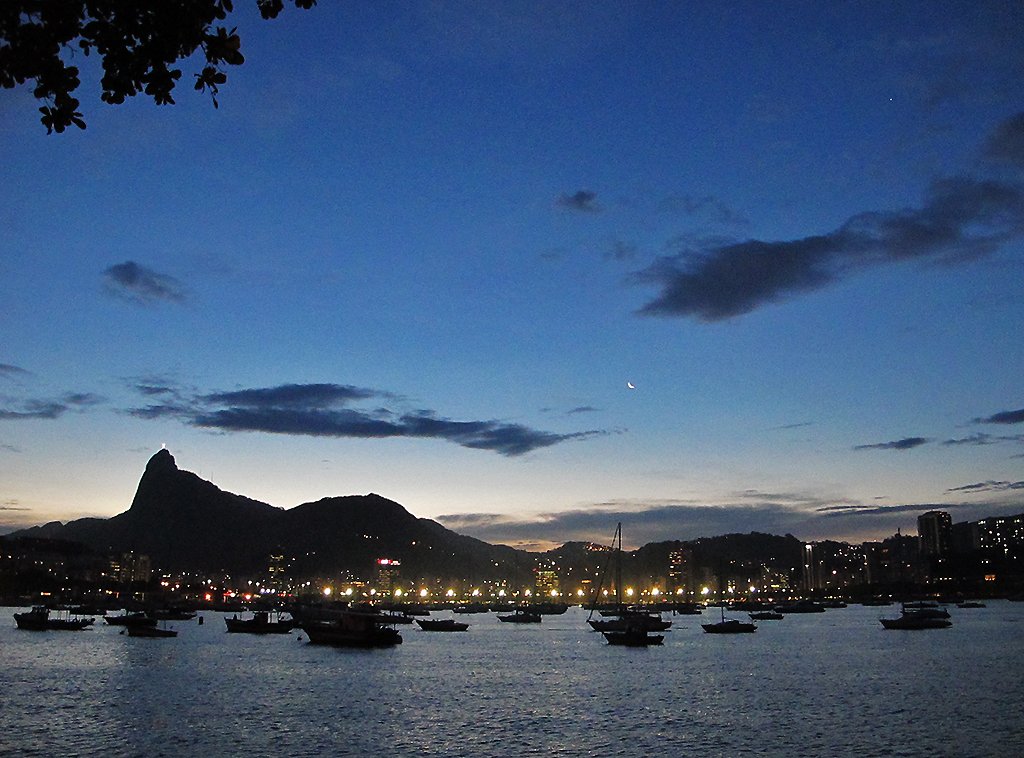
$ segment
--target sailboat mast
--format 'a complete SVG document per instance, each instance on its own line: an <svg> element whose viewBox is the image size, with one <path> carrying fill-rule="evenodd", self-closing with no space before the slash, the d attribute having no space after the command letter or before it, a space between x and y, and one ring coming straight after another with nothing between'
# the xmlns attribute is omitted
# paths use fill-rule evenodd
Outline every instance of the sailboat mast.
<svg viewBox="0 0 1024 758"><path fill-rule="evenodd" d="M622 581L621 552L621 522L618 522L616 533L617 538L616 559L616 592L617 604L620 610L622 605L621 591Z"/></svg>

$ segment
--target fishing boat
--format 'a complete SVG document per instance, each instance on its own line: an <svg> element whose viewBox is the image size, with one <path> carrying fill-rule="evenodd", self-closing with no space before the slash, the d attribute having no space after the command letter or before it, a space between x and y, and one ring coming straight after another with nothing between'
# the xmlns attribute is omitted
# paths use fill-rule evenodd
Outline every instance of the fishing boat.
<svg viewBox="0 0 1024 758"><path fill-rule="evenodd" d="M952 625L948 612L941 608L929 606L912 608L905 605L901 607L901 616L894 618L880 618L879 621L886 630L914 630L948 628Z"/></svg>
<svg viewBox="0 0 1024 758"><path fill-rule="evenodd" d="M751 612L747 614L753 621L776 620L781 620L785 618L783 613L771 610L764 610L766 611Z"/></svg>
<svg viewBox="0 0 1024 758"><path fill-rule="evenodd" d="M701 625L705 633L725 634L750 633L755 632L757 628L756 624L735 619L726 619L724 616L724 605L721 609L721 620L717 622L702 624Z"/></svg>
<svg viewBox="0 0 1024 758"><path fill-rule="evenodd" d="M130 625L126 627L127 635L131 637L156 638L170 638L177 637L178 631L164 627L136 625Z"/></svg>
<svg viewBox="0 0 1024 758"><path fill-rule="evenodd" d="M310 644L365 648L388 647L402 643L402 637L394 628L387 626L380 613L357 611L347 611L341 613L335 618L325 620L303 621L298 625L306 634Z"/></svg>
<svg viewBox="0 0 1024 758"><path fill-rule="evenodd" d="M541 623L542 619L541 614L532 611L528 609L520 608L515 608L511 614L505 615L497 615L498 621L509 623Z"/></svg>
<svg viewBox="0 0 1024 758"><path fill-rule="evenodd" d="M13 614L18 628L23 630L38 631L56 630L61 631L80 631L94 624L94 618L73 618L69 615L65 617L52 617L49 609L44 606L34 606L30 611Z"/></svg>
<svg viewBox="0 0 1024 758"><path fill-rule="evenodd" d="M156 626L157 619L144 612L127 612L120 614L103 616L104 621L109 625L127 626L147 626L151 627Z"/></svg>
<svg viewBox="0 0 1024 758"><path fill-rule="evenodd" d="M467 631L469 627L468 623L458 621L450 618L440 619L424 619L416 618L416 623L422 630L427 631L458 632Z"/></svg>
<svg viewBox="0 0 1024 758"><path fill-rule="evenodd" d="M231 618L224 618L228 633L268 634L288 634L297 623L292 619L282 618L280 612L275 612L273 618L268 611L255 611L252 617L247 619L240 618L236 615Z"/></svg>

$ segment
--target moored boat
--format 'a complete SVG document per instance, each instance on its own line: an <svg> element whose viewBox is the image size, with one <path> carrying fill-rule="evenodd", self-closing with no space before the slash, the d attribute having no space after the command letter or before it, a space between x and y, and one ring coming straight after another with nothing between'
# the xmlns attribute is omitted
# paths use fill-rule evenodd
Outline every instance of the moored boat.
<svg viewBox="0 0 1024 758"><path fill-rule="evenodd" d="M306 634L310 643L343 647L360 647L364 648L385 647L401 644L402 640L401 635L394 629L385 625L380 614L355 611L341 613L337 618L326 620L301 622L299 626Z"/></svg>
<svg viewBox="0 0 1024 758"><path fill-rule="evenodd" d="M130 626L147 626L151 627L156 626L157 620L153 617L144 612L124 612L126 613L115 615L107 615L103 616L104 621L109 625Z"/></svg>
<svg viewBox="0 0 1024 758"><path fill-rule="evenodd" d="M947 611L936 606L925 606L911 607L905 604L901 609L901 615L896 618L884 618L878 619L885 629L904 630L936 629L949 627L953 624L949 619L949 615Z"/></svg>
<svg viewBox="0 0 1024 758"><path fill-rule="evenodd" d="M421 619L417 618L416 623L423 631L442 631L457 632L469 630L469 623L461 622L449 618L443 619Z"/></svg>
<svg viewBox="0 0 1024 758"><path fill-rule="evenodd" d="M130 625L125 628L129 637L160 638L172 638L178 636L178 631L162 627L137 625Z"/></svg>
<svg viewBox="0 0 1024 758"><path fill-rule="evenodd" d="M509 623L541 623L542 619L541 614L533 612L527 609L518 608L508 615L497 615L498 621Z"/></svg>
<svg viewBox="0 0 1024 758"><path fill-rule="evenodd" d="M296 625L294 619L283 619L278 612L273 619L268 611L256 611L251 618L246 619L238 618L237 615L224 619L228 633L268 634L288 634Z"/></svg>
<svg viewBox="0 0 1024 758"><path fill-rule="evenodd" d="M780 612L768 610L762 611L748 613L749 617L754 621L773 620L780 620L784 619L784 614Z"/></svg>
<svg viewBox="0 0 1024 758"><path fill-rule="evenodd" d="M31 631L45 631L49 630L64 631L80 631L94 624L94 618L52 617L49 609L44 606L34 606L30 611L13 614L18 628Z"/></svg>
<svg viewBox="0 0 1024 758"><path fill-rule="evenodd" d="M707 633L727 634L744 633L751 633L755 632L757 628L756 624L736 619L726 619L724 616L724 606L721 610L721 620L717 622L701 624L702 629Z"/></svg>
<svg viewBox="0 0 1024 758"><path fill-rule="evenodd" d="M603 631L602 634L610 645L616 645L634 647L644 647L654 645L661 645L664 639L664 635L656 634L651 634L648 630L635 627L614 631Z"/></svg>

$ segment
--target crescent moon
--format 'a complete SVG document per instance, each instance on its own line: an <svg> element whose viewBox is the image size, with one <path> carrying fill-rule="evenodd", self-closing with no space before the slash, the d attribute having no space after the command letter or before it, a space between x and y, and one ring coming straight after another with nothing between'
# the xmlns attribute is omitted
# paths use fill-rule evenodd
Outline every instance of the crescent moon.
<svg viewBox="0 0 1024 758"><path fill-rule="evenodd" d="M634 386L631 382L627 381L626 384L628 389L633 390L635 389L635 384Z"/></svg>

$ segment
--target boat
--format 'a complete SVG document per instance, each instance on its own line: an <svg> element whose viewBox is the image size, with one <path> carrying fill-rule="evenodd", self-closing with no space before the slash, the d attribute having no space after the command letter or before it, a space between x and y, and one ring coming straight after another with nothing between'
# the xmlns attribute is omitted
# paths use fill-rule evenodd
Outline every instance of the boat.
<svg viewBox="0 0 1024 758"><path fill-rule="evenodd" d="M159 620L192 620L197 616L197 612L178 608L163 608L151 611L152 617Z"/></svg>
<svg viewBox="0 0 1024 758"><path fill-rule="evenodd" d="M282 619L280 613L274 613L274 618L266 611L254 611L252 618L242 619L235 616L224 619L228 633L269 634L288 634L297 623L292 619Z"/></svg>
<svg viewBox="0 0 1024 758"><path fill-rule="evenodd" d="M561 615L566 613L568 609L568 604L549 601L531 604L531 611L543 615Z"/></svg>
<svg viewBox="0 0 1024 758"><path fill-rule="evenodd" d="M387 626L380 613L357 611L348 611L340 614L335 618L326 620L304 621L298 625L306 634L310 644L344 647L372 648L393 646L402 643L402 637L394 628Z"/></svg>
<svg viewBox="0 0 1024 758"><path fill-rule="evenodd" d="M662 619L660 613L652 611L645 611L627 608L619 611L616 618L611 618L598 620L594 619L588 620L588 624L594 629L601 632L616 631L625 631L631 629L640 629L651 632L667 630L673 623Z"/></svg>
<svg viewBox="0 0 1024 758"><path fill-rule="evenodd" d="M489 609L487 605L482 603L471 603L469 604L456 606L453 610L454 613L459 614L473 614L486 613Z"/></svg>
<svg viewBox="0 0 1024 758"><path fill-rule="evenodd" d="M717 622L702 624L700 625L706 633L726 634L745 633L751 633L755 632L757 628L756 624L735 619L726 619L724 616L724 606L721 609L721 620Z"/></svg>
<svg viewBox="0 0 1024 758"><path fill-rule="evenodd" d="M50 610L44 606L34 606L30 611L13 614L18 629L37 631L58 630L56 631L80 631L94 624L94 618L51 617Z"/></svg>
<svg viewBox="0 0 1024 758"><path fill-rule="evenodd" d="M987 604L977 601L965 601L957 604L958 608L968 609L985 608Z"/></svg>
<svg viewBox="0 0 1024 758"><path fill-rule="evenodd" d="M803 600L792 601L776 605L773 610L784 614L803 613L824 613L826 609L825 606L812 600L805 599Z"/></svg>
<svg viewBox="0 0 1024 758"><path fill-rule="evenodd" d="M178 631L164 627L137 625L127 625L126 630L128 636L133 637L158 638L172 638L178 636Z"/></svg>
<svg viewBox="0 0 1024 758"><path fill-rule="evenodd" d="M780 612L769 610L765 610L765 611L751 612L747 614L753 621L776 620L780 620L784 619L784 614Z"/></svg>
<svg viewBox="0 0 1024 758"><path fill-rule="evenodd" d="M459 632L468 630L469 624L464 622L460 622L450 618L440 619L424 619L416 618L416 623L422 630L427 631Z"/></svg>
<svg viewBox="0 0 1024 758"><path fill-rule="evenodd" d="M528 609L516 608L510 615L497 615L498 621L509 623L542 623L542 618L541 614L532 611Z"/></svg>
<svg viewBox="0 0 1024 758"><path fill-rule="evenodd" d="M636 627L632 627L621 630L611 631L602 631L602 634L610 645L616 645L634 647L642 647L654 645L661 645L664 639L664 635L656 634L652 634L646 629Z"/></svg>
<svg viewBox="0 0 1024 758"><path fill-rule="evenodd" d="M906 630L933 629L946 628L952 625L948 612L937 607L909 607L905 605L901 609L901 615L896 618L884 618L878 619L885 629Z"/></svg>
<svg viewBox="0 0 1024 758"><path fill-rule="evenodd" d="M616 569L616 618L592 619L596 606L596 597L600 594L608 564L606 563L594 595L595 599L586 622L596 631L600 631L610 645L637 647L662 644L664 636L652 632L667 630L672 622L663 620L659 612L638 608L626 608L621 601L622 578L621 573L621 546L622 538L620 521L617 525L612 541L613 552L608 561L614 557Z"/></svg>
<svg viewBox="0 0 1024 758"><path fill-rule="evenodd" d="M144 612L124 612L126 613L115 615L107 615L103 616L104 621L109 625L130 626L147 626L151 627L156 626L157 620L153 617Z"/></svg>

